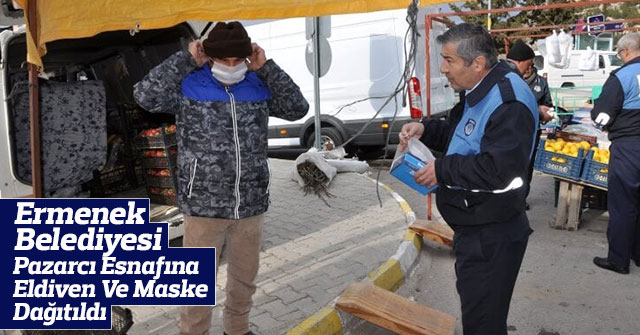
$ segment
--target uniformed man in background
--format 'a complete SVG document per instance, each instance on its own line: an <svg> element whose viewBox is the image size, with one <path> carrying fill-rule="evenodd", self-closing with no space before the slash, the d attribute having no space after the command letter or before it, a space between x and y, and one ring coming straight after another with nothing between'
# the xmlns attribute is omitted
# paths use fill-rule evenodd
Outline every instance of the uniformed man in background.
<svg viewBox="0 0 640 335"><path fill-rule="evenodd" d="M624 36L617 42L617 53L625 65L611 73L592 109L591 116L594 121L608 130L611 143L608 184L608 208L610 217L607 233L609 248L608 257L595 257L593 261L599 267L623 274L629 273L630 260L634 260L636 265L640 267L640 75L640 33L636 32Z"/></svg>

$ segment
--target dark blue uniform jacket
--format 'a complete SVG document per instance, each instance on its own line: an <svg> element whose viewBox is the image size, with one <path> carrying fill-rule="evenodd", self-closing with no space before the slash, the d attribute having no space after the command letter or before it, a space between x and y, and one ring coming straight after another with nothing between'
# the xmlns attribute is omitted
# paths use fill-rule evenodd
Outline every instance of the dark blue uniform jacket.
<svg viewBox="0 0 640 335"><path fill-rule="evenodd" d="M640 140L640 57L637 57L611 73L604 85L600 96L595 102L594 107L591 112L591 117L595 120L600 113L607 113L611 118L605 127L609 132L609 138L612 142L617 140L634 141Z"/></svg>
<svg viewBox="0 0 640 335"><path fill-rule="evenodd" d="M436 175L439 185L436 199L439 211L451 227L505 222L524 212L526 187L522 186L502 193L490 192L507 189L515 179L521 178L526 186L527 170L532 152L538 121L537 103L527 84L504 63L500 62L467 97L461 94L461 100L452 110L447 120L426 119L422 121L425 128L421 141L432 149L445 152L445 156L435 161Z"/></svg>

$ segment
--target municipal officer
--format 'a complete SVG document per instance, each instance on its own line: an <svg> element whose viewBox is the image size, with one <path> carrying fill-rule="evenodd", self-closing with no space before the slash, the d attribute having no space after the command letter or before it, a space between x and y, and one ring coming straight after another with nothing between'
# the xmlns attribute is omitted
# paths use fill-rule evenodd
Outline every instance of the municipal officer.
<svg viewBox="0 0 640 335"><path fill-rule="evenodd" d="M447 120L426 119L419 123L412 123L404 125L400 137L402 147L406 146L407 140L412 137L418 138L429 147L447 153L429 164L415 174L415 180L420 184L431 186L439 184L436 200L439 211L455 232L454 245L456 260L457 288L461 301L464 334L507 334L507 316L513 290L531 231L525 211L526 178L528 165L531 158L538 121L538 105L527 84L504 62L498 62L496 46L487 31L479 25L464 23L452 28L436 39L442 46L443 61L440 71L446 75L452 87L460 93L461 100L452 110Z"/></svg>
<svg viewBox="0 0 640 335"><path fill-rule="evenodd" d="M636 265L640 267L640 158L640 79L640 32L624 35L618 42L617 47L618 56L622 59L624 66L612 72L603 87L601 95L595 102L591 115L597 124L602 125L608 130L611 143L608 185L608 206L610 218L607 233L609 245L608 257L595 257L593 261L598 267L624 274L629 273L629 262L633 259Z"/></svg>
<svg viewBox="0 0 640 335"><path fill-rule="evenodd" d="M507 59L514 63L518 71L522 77L529 86L538 103L538 109L540 122L544 124L553 118L548 112L552 106L552 101L547 79L537 74L537 70L533 65L533 60L535 57L534 51L526 44L521 40L517 40L507 54ZM541 134L541 129L538 129L536 136L536 145L529 165L528 172L527 195L529 195L531 179L533 174L535 158ZM528 202L525 208L529 208Z"/></svg>

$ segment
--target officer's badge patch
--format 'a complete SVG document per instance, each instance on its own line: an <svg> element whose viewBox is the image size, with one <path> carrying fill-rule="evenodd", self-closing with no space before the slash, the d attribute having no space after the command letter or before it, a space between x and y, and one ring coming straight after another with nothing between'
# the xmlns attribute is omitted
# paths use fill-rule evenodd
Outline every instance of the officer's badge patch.
<svg viewBox="0 0 640 335"><path fill-rule="evenodd" d="M537 92L541 92L541 87L538 85L537 84L534 88L535 91Z"/></svg>
<svg viewBox="0 0 640 335"><path fill-rule="evenodd" d="M465 135L469 136L473 131L475 127L476 123L476 121L470 118L467 122L464 128Z"/></svg>

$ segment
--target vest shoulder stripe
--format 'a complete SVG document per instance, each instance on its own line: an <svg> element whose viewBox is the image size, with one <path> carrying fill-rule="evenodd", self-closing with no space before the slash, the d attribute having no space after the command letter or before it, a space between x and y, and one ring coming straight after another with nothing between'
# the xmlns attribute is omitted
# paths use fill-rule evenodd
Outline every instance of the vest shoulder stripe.
<svg viewBox="0 0 640 335"><path fill-rule="evenodd" d="M498 83L498 85L503 103L517 101L516 96L510 81L508 78L504 77Z"/></svg>

